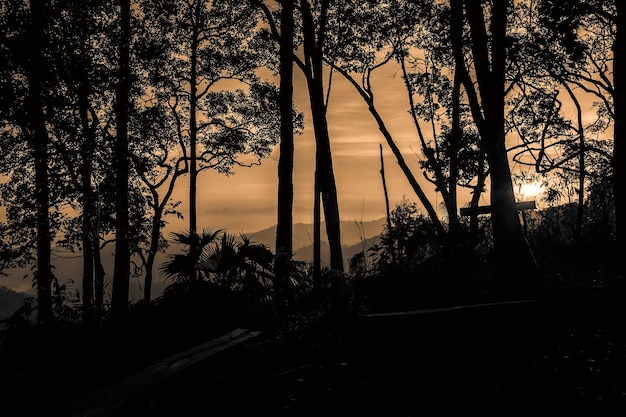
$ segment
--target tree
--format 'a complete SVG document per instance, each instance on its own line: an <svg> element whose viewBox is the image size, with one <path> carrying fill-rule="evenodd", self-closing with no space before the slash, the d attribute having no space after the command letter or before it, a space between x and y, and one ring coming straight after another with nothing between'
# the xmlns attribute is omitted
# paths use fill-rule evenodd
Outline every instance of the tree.
<svg viewBox="0 0 626 417"><path fill-rule="evenodd" d="M456 70L450 44L448 10L446 4L427 1L390 3L372 1L366 6L354 1L343 1L332 16L334 25L342 27L329 41L327 62L352 84L365 103L409 183L440 235L458 235L460 228L458 218L457 187L467 187L474 190L474 205L482 195L487 174L478 142L478 136L467 105L461 97L460 78ZM408 111L415 127L416 139L420 146L419 163L425 179L434 185L436 192L440 194L446 211L449 230L445 229L435 208L406 161L383 117L376 101L375 86L371 78L389 67L401 74L406 88ZM355 22L351 25L341 26L339 22Z"/></svg>
<svg viewBox="0 0 626 417"><path fill-rule="evenodd" d="M143 242L139 242L136 251L141 260L144 271L144 302L149 303L152 298L152 289L154 268L157 254L167 248L167 241L162 235L162 230L166 223L165 215L176 215L182 219L182 215L178 210L181 201L170 201L178 179L188 172L188 165L183 138L177 134L177 129L172 126L171 118L166 113L166 106L160 106L147 106L142 109L137 109L133 131L140 140L136 145L131 155L134 171L146 189L145 202L151 212L151 217L147 221L148 225L144 226L147 230L146 247L142 247ZM178 154L177 150L182 150L182 157Z"/></svg>
<svg viewBox="0 0 626 417"><path fill-rule="evenodd" d="M314 257L318 259L320 235L319 226L321 222L317 220L321 215L318 200L322 203L331 256L331 269L335 271L335 290L341 293L340 287L344 286L343 279L344 264L341 246L340 227L340 220L336 186L332 162L332 158L326 114L326 104L323 74L324 67L323 56L327 29L326 24L329 2L324 0L317 4L313 4L307 0L300 3L298 17L302 24L297 38L301 39L304 56L303 60L294 54L293 59L304 74L307 81L316 145L316 163L314 193L314 216L315 220L314 243ZM263 1L253 0L252 3L259 7L265 14L267 22L276 40L280 43L280 36L276 23L276 19L268 6ZM314 272L317 277L319 262L314 260Z"/></svg>
<svg viewBox="0 0 626 417"><path fill-rule="evenodd" d="M53 320L51 287L54 280L51 262L51 221L49 210L51 202L49 178L50 144L46 110L48 102L47 86L53 83L51 74L48 70L50 22L48 15L51 6L45 2L33 2L29 6L20 2L2 8L3 33L0 38L2 54L4 59L2 86L4 98L14 97L13 104L3 99L2 108L8 112L3 114L3 136L10 140L20 138L26 141L30 158L20 160L25 166L20 167L11 164L14 174L18 170L31 169L31 174L22 178L27 179L34 171L34 182L31 187L23 189L34 198L31 208L23 207L27 212L31 210L35 213L32 225L36 233L36 263L35 282L37 289L38 311L38 320L41 325L49 325ZM7 212L7 217L10 221L13 217L10 208ZM8 250L14 251L22 245L19 245ZM28 246L22 248L28 251Z"/></svg>
<svg viewBox="0 0 626 417"><path fill-rule="evenodd" d="M405 5L399 10L395 7L379 4L362 7L356 2L343 2L344 9L336 10L333 22L340 28L329 40L328 55L327 60L334 69L350 82L367 105L370 113L372 115L404 174L433 222L442 235L446 232L423 188L416 179L386 125L376 106L374 93L371 83L371 77L374 72L396 59L401 60L407 55L405 40L410 36L407 32L412 30L406 27L417 25L416 19L408 18L416 12L417 6ZM343 27L338 23L345 20L357 22L354 26ZM352 76L353 72L362 80L359 84ZM411 22L403 26L400 22L407 21ZM408 96L412 98L410 91ZM419 131L419 125L415 120Z"/></svg>
<svg viewBox="0 0 626 417"><path fill-rule="evenodd" d="M278 128L278 123L266 117L266 122L255 131L245 134L256 110L257 121L261 120L260 114L273 109L267 105L276 98L273 86L261 80L256 70L262 66L274 67L273 56L263 49L267 46L263 31L257 31L258 14L247 4L227 1L211 2L200 0L184 4L179 2L150 0L142 2L142 10L145 14L146 35L151 37L148 44L149 52L155 50L166 57L167 61L159 61L160 65L150 68L162 99L167 95L176 102L176 115L189 150L188 154L190 179L189 228L192 232L197 228L196 201L198 172L213 168L229 175L233 165L250 165L237 161L236 155L250 153L260 157L265 155L275 139L269 137L269 133ZM254 143L245 140L258 134L262 133ZM238 118L228 114L232 111L246 117Z"/></svg>
<svg viewBox="0 0 626 417"><path fill-rule="evenodd" d="M276 298L278 304L281 305L290 300L289 289L290 283L288 273L293 250L293 197L294 189L293 180L294 146L293 96L294 6L292 0L285 0L282 4L281 12L280 55L280 152L278 170L278 201L277 210L278 214L276 234L276 257L274 270Z"/></svg>
<svg viewBox="0 0 626 417"><path fill-rule="evenodd" d="M46 43L42 52L46 62L42 97L48 141L47 147L48 227L52 252L82 250L85 267L83 301L85 318L91 314L90 302L94 301L97 308L103 304L103 269L98 246L99 234L107 228L100 227L98 212L106 219L104 206L99 202L92 183L101 173L97 167L108 163L107 147L98 146L108 130L110 102L107 98L109 89L108 56L108 42L102 43L111 19L92 19L101 3L95 2L70 3L47 5L45 20L52 23L45 31ZM22 157L22 150L9 142L29 135L31 118L25 105L28 89L27 77L22 75L29 66L23 37L16 31L9 31L5 50L8 54L6 80L16 80L3 85L12 93L5 96L16 98L2 112L7 134L6 145L13 146L2 165L3 170L10 178L3 192L3 205L7 206L7 217L2 229L20 231L15 241L5 240L10 243L14 266L24 266L31 261L31 228L36 227L35 219L30 219L28 212L31 206L26 189L35 187L31 180L33 164ZM7 25L11 20L11 15L25 23L29 10L23 7L21 17L16 9L7 9ZM52 275L50 289L56 292L63 286ZM101 44L96 53L87 40ZM53 297L53 303L59 302L58 297Z"/></svg>
<svg viewBox="0 0 626 417"><path fill-rule="evenodd" d="M315 198L320 197L323 208L330 253L331 283L331 303L333 311L340 314L346 306L342 296L345 291L344 264L341 245L340 219L335 179L333 167L327 118L327 104L325 100L323 75L324 71L324 50L327 27L326 26L329 1L322 0L318 8L315 19L311 4L306 0L301 2L301 7L304 59L303 69L307 82L315 137L316 141Z"/></svg>
<svg viewBox="0 0 626 417"><path fill-rule="evenodd" d="M99 235L97 203L97 197L93 184L93 179L96 175L96 160L103 157L99 144L106 134L101 131L101 123L98 110L106 101L103 96L94 99L94 91L101 88L106 91L107 87L94 81L108 78L101 69L97 69L94 63L98 57L88 45L91 37L96 36L103 30L102 25L108 23L98 22L94 17L101 6L99 1L80 2L75 1L68 4L65 25L66 31L63 39L64 53L60 55L58 67L65 68L66 82L68 86L68 101L73 95L77 113L77 123L68 136L58 147L70 171L77 173L70 175L81 195L82 203L82 219L80 244L83 254L82 310L84 323L90 325L94 319L99 319L103 309L104 269L99 254ZM74 147L70 138L75 135L81 142ZM74 155L79 155L78 167L74 167ZM68 246L74 243L67 241Z"/></svg>
<svg viewBox="0 0 626 417"><path fill-rule="evenodd" d="M200 172L210 169L229 175L233 174L233 167L259 164L261 159L269 154L276 141L280 127L279 95L274 85L261 77L257 69L264 67L275 69L276 59L268 45L266 31L258 28L259 11L243 3L224 1L217 2L197 1L185 4L179 2L146 0L141 5L143 15L136 56L144 75L143 81L146 85L143 115L133 129L143 140L133 150L134 167L142 179L150 195L147 201L153 212L149 245L142 256L146 272L144 296L147 302L155 254L165 243L160 234L166 214L179 214L178 202L171 203L170 198L177 179L184 173L190 173L189 212L189 235L197 234L197 179ZM291 114L296 131L301 125L301 116Z"/></svg>
<svg viewBox="0 0 626 417"><path fill-rule="evenodd" d="M127 313L128 305L130 271L129 212L129 151L128 124L131 81L130 60L131 25L131 0L120 0L120 16L119 61L115 108L116 118L116 138L114 147L115 161L115 241L115 259L111 307L112 318L117 321L124 319Z"/></svg>
<svg viewBox="0 0 626 417"><path fill-rule="evenodd" d="M564 3L546 0L539 3L539 9L542 17L539 21L546 30L546 37L563 50L565 56L574 61L585 61L587 66L576 71L562 73L558 75L587 93L594 95L598 98L598 114L607 114L613 121L613 153L612 158L614 202L615 206L615 238L619 245L626 233L625 208L623 195L626 181L626 171L622 168L626 157L624 118L625 107L623 73L620 69L625 67L624 40L626 6L621 1L571 0Z"/></svg>
<svg viewBox="0 0 626 417"><path fill-rule="evenodd" d="M460 76L464 87L489 165L490 177L491 213L494 243L494 279L506 288L517 288L521 290L531 290L537 287L539 271L537 263L523 232L517 210L505 140L505 129L504 120L506 90L505 86L507 57L507 23L512 4L508 1L494 2L487 14L480 3L460 0L450 0L451 12L450 23L452 44L457 71L462 71ZM464 41L463 26L468 24L470 44L466 45ZM468 58L466 53L470 56L473 64L471 70L467 68ZM471 75L475 73L475 81Z"/></svg>

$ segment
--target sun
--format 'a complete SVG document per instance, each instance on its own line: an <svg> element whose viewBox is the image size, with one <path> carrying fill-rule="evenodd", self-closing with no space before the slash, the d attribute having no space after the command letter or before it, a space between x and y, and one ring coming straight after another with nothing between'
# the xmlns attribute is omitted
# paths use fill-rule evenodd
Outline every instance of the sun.
<svg viewBox="0 0 626 417"><path fill-rule="evenodd" d="M517 195L523 200L530 200L535 199L537 195L543 191L543 186L540 182L536 181L525 181L518 185Z"/></svg>

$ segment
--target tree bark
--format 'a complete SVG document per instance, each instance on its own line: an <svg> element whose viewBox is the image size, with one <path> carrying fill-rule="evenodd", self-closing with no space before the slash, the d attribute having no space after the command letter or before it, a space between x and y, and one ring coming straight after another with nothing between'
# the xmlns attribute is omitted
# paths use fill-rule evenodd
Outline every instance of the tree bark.
<svg viewBox="0 0 626 417"><path fill-rule="evenodd" d="M31 63L28 69L29 83L29 110L32 127L31 145L35 164L35 183L37 246L37 266L36 277L38 312L38 323L44 326L53 322L51 285L54 278L51 267L51 239L49 218L50 194L48 182L48 166L49 162L48 145L49 139L45 119L42 86L43 80L42 71L46 68L43 56L45 17L45 2L37 1L31 1L31 20L30 37Z"/></svg>
<svg viewBox="0 0 626 417"><path fill-rule="evenodd" d="M613 161L614 183L614 193L616 216L616 246L621 248L626 238L626 204L625 200L626 174L624 167L626 161L626 149L625 145L626 139L625 127L626 108L624 74L626 70L626 55L624 51L626 47L625 35L626 27L626 4L620 0L615 0L616 14L616 33L613 48L613 74L614 96L614 138Z"/></svg>
<svg viewBox="0 0 626 417"><path fill-rule="evenodd" d="M303 1L301 5L304 28L304 49L306 65L308 71L306 75L315 135L316 140L319 187L323 208L327 234L330 248L330 266L332 270L342 273L344 272L344 265L341 245L340 226L340 219L336 186L332 162L332 158L325 106L322 74L323 66L321 47L323 43L323 35L324 29L322 25L316 38L312 15L308 1Z"/></svg>
<svg viewBox="0 0 626 417"><path fill-rule="evenodd" d="M314 204L313 237L313 289L316 296L321 294L322 287L321 266L321 198L320 194L318 173L317 162L314 175Z"/></svg>
<svg viewBox="0 0 626 417"><path fill-rule="evenodd" d="M197 178L198 174L197 165L197 133L198 129L197 120L197 77L198 45L198 21L200 2L196 1L194 11L192 37L191 41L190 72L190 115L189 137L190 141L190 158L189 171L190 175L189 204L190 222L189 231L192 236L197 236Z"/></svg>
<svg viewBox="0 0 626 417"><path fill-rule="evenodd" d="M120 0L120 18L121 38L119 50L119 56L118 83L116 95L116 116L117 120L115 150L115 170L116 174L115 183L116 196L115 205L116 216L115 223L115 232L116 236L114 273L111 306L111 312L113 320L118 321L123 320L127 316L128 310L129 281L130 269L129 218L129 165L128 142L128 126L130 91L130 42L131 38L130 17L130 0Z"/></svg>
<svg viewBox="0 0 626 417"><path fill-rule="evenodd" d="M278 198L277 209L278 215L276 237L276 255L274 269L274 286L276 293L276 300L280 307L289 302L289 287L291 287L289 278L289 263L291 259L293 250L293 202L294 192L293 177L294 155L293 90L293 69L294 23L293 18L294 8L293 1L286 0L282 2L281 19L280 54L280 115L281 119L280 144L280 154L278 166Z"/></svg>
<svg viewBox="0 0 626 417"><path fill-rule="evenodd" d="M472 55L480 98L480 103L484 119L478 118L477 123L490 168L490 192L492 211L491 215L493 231L494 266L493 277L495 286L507 292L511 290L517 292L537 289L539 276L539 269L533 254L524 234L517 210L507 151L505 144L504 113L505 92L504 87L506 64L506 33L507 15L511 1L494 2L491 11L490 24L486 25L483 11L479 3L471 1L464 1L472 38ZM468 77L463 77L465 90L470 94L473 88ZM490 29L491 38L489 41L486 29L487 25ZM473 113L476 120L479 111L474 108ZM453 7L459 7L459 2L452 1ZM451 14L458 17L458 9Z"/></svg>
<svg viewBox="0 0 626 417"><path fill-rule="evenodd" d="M83 142L81 152L82 156L81 171L81 179L83 206L82 231L83 259L83 280L82 284L83 292L82 296L83 302L83 322L89 325L93 318L94 308L93 304L94 298L94 251L97 250L97 232L94 228L93 220L94 216L94 195L91 183L92 167L92 160L91 156L94 150L95 144L95 138L88 117L89 110L88 97L88 88L86 77L83 73L83 78L81 82L79 94L79 107L81 123L83 135Z"/></svg>

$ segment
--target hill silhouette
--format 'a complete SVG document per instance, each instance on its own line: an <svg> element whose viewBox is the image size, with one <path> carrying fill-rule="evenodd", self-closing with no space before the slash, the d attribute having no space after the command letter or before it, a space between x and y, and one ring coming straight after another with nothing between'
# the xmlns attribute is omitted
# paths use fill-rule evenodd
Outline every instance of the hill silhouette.
<svg viewBox="0 0 626 417"><path fill-rule="evenodd" d="M354 221L341 221L341 236L343 255L345 266L347 268L349 260L357 253L367 249L379 241L385 219L383 218L366 222ZM295 261L312 262L313 258L313 224L296 223L293 227L293 246L294 250L293 257ZM276 225L256 232L249 233L248 236L256 243L263 244L274 250L276 235ZM321 260L322 266L326 266L330 265L328 240L325 234L325 224L323 221L321 225L322 230L321 239Z"/></svg>
<svg viewBox="0 0 626 417"><path fill-rule="evenodd" d="M19 308L28 295L23 293L17 292L4 286L0 286L0 320L10 316Z"/></svg>
<svg viewBox="0 0 626 417"><path fill-rule="evenodd" d="M364 222L343 220L340 225L341 229L341 241L342 245L347 247L360 244L363 239L368 239L381 234L385 219L383 218ZM302 249L313 245L313 224L297 223L293 225L293 244L294 252L298 252ZM276 225L254 232L248 233L248 236L256 243L261 243L274 250L276 235ZM321 225L322 231L321 241L327 241L325 233L325 224L323 221Z"/></svg>

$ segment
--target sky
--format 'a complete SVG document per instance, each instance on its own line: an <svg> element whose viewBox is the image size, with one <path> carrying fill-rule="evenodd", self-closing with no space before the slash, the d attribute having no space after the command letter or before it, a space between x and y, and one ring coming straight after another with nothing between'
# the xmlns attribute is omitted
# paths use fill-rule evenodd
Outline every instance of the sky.
<svg viewBox="0 0 626 417"><path fill-rule="evenodd" d="M328 120L334 171L338 194L340 216L342 220L363 222L385 218L385 201L380 168L380 143L383 147L386 180L391 208L406 198L418 203L418 200L364 103L353 87L339 75L334 74L328 108ZM198 228L221 229L236 233L243 232L249 234L275 225L277 220L277 170L279 149L277 145L270 156L261 160L258 166L235 168L234 174L229 176L211 170L203 171L198 176ZM421 175L418 163L419 144L413 123L408 113L408 100L402 79L391 69L382 69L373 75L372 84L377 106L406 160L433 203L437 205L434 189ZM294 166L294 204L293 223L313 223L313 190L315 143L312 126L306 81L298 68L294 66L294 104L303 113L305 126L303 133L295 137ZM164 235L188 229L188 208L189 176L178 179L173 200L183 202L179 208L184 216L182 220L172 216L167 217L168 224L164 230ZM72 270L79 267L80 253L64 253L57 250L54 255L54 262L59 264L55 272L62 276L74 275L64 270L72 263L76 263ZM25 292L31 287L30 278L23 279L23 273L17 272L8 279L0 279L0 284Z"/></svg>
<svg viewBox="0 0 626 417"><path fill-rule="evenodd" d="M337 184L340 216L344 220L373 220L385 217L385 204L380 167L380 144L383 145L385 172L391 207L405 198L418 202L417 198L401 170L363 101L351 85L336 73L333 77L328 109L328 121L335 178ZM211 171L203 171L198 178L198 203L199 227L224 228L233 231L256 231L276 224L278 146L270 156L262 160L260 166L238 167L234 175L228 176ZM429 196L435 197L434 189L420 174L418 162L419 146L416 133L408 112L408 101L402 80L391 68L374 75L372 81L376 104L409 165ZM306 82L300 70L295 66L294 75L294 100L296 107L305 114L305 128L303 134L295 137L294 170L294 223L312 223L313 213L313 186L315 143L312 127ZM179 198L184 201L188 188L188 178L183 178L178 187ZM185 223L171 219L170 227L184 227ZM188 208L182 208L184 216Z"/></svg>
<svg viewBox="0 0 626 417"><path fill-rule="evenodd" d="M334 74L328 108L328 122L335 177L338 193L340 218L347 221L366 221L382 219L385 215L385 200L380 169L380 144L383 148L386 179L391 209L405 198L417 203L419 209L423 209L363 101L351 85L338 74ZM219 229L250 234L275 225L277 217L277 170L279 150L277 145L272 153L257 166L235 168L233 176L226 176L215 171L202 171L198 179L198 228ZM441 201L432 184L425 180L418 163L421 153L416 131L408 111L408 98L400 73L391 64L372 73L372 87L376 106L414 175L433 205L443 217L445 212L440 206ZM294 65L294 101L297 109L303 112L305 125L303 134L295 137L294 186L294 223L313 223L313 191L315 140L313 134L306 82L298 67ZM182 220L170 215L164 232L167 237L170 232L187 230L188 226L188 175L178 179L174 199L184 201L179 208L186 217ZM20 274L19 279L1 280L0 284L23 290L30 288L30 280L22 280ZM463 206L468 199L467 194L460 193L459 206ZM489 204L486 192L480 204ZM520 169L512 165L512 170Z"/></svg>

